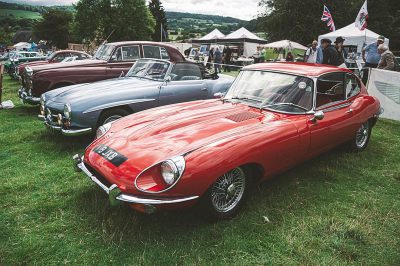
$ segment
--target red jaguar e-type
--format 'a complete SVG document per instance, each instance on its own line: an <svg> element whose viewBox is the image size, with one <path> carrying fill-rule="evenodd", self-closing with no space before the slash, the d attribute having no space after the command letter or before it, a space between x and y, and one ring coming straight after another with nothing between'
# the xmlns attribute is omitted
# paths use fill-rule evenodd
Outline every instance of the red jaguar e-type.
<svg viewBox="0 0 400 266"><path fill-rule="evenodd" d="M329 66L299 63L270 63L253 65L243 68L225 96L219 99L182 103L140 112L102 126L97 133L97 138L87 149L83 157L74 155L75 164L110 196L111 201L127 202L136 209L148 213L161 209L187 207L198 203L216 218L230 218L237 212L248 194L251 183L258 183L345 142L355 151L362 151L367 147L372 128L382 110L377 99L369 95L360 80L350 70Z"/></svg>

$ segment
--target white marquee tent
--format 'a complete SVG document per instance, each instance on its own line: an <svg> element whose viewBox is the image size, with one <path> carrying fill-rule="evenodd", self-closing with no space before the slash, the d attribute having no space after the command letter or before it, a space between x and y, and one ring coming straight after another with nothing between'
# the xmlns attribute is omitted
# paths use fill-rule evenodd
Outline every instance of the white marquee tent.
<svg viewBox="0 0 400 266"><path fill-rule="evenodd" d="M20 42L18 43L13 46L16 50L29 49L31 48L31 44L26 42Z"/></svg>
<svg viewBox="0 0 400 266"><path fill-rule="evenodd" d="M222 39L226 36L217 29L215 29L206 35L200 38L199 40L209 40Z"/></svg>
<svg viewBox="0 0 400 266"><path fill-rule="evenodd" d="M274 42L263 45L263 47L272 48L282 48L286 50L300 49L301 50L307 50L307 47L296 42L295 42L288 40L283 40L275 42Z"/></svg>
<svg viewBox="0 0 400 266"><path fill-rule="evenodd" d="M360 53L364 45L364 43L369 44L377 41L379 34L367 29L361 31L356 27L354 23L332 32L318 36L318 42L320 43L321 39L330 39L333 43L336 39L336 38L342 36L345 40L343 45L352 45L357 46L357 52ZM385 39L385 44L389 46L389 39Z"/></svg>

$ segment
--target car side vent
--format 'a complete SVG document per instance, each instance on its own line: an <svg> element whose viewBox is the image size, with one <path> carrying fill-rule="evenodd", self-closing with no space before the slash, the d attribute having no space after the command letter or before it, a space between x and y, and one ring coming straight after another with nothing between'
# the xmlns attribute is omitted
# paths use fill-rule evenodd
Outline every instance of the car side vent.
<svg viewBox="0 0 400 266"><path fill-rule="evenodd" d="M238 113L230 115L225 117L226 118L235 122L240 122L251 119L260 117L260 114L259 114L252 112L240 112L242 113Z"/></svg>

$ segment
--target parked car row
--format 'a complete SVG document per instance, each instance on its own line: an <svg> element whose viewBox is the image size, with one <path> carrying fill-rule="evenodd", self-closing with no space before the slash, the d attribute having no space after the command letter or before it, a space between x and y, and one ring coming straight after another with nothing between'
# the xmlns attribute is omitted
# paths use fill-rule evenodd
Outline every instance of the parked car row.
<svg viewBox="0 0 400 266"><path fill-rule="evenodd" d="M69 65L26 66L27 86L21 89L20 96L25 102L40 103L40 118L48 129L69 136L92 134L96 139L87 147L83 156L77 154L73 157L76 170L82 172L109 195L111 204L126 203L140 212L151 213L159 210L192 207L196 205L212 217L219 219L231 218L239 211L250 192L252 185L266 180L298 164L345 143L354 151L362 151L367 147L373 127L382 111L379 101L368 94L362 82L349 70L330 66L302 63L269 63L252 65L243 68L236 79L225 75L209 76L204 67L184 60L176 49L160 43L126 42L103 45L92 59Z"/></svg>

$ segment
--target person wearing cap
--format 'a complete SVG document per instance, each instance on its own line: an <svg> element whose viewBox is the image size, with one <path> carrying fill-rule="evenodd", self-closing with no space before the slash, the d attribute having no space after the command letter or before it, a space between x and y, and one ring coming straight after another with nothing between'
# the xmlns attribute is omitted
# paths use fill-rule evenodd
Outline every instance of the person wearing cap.
<svg viewBox="0 0 400 266"><path fill-rule="evenodd" d="M339 56L337 51L333 45L331 45L332 41L329 39L322 39L321 41L321 45L323 49L323 64L338 66L339 64L338 58Z"/></svg>
<svg viewBox="0 0 400 266"><path fill-rule="evenodd" d="M381 58L378 64L377 68L380 69L388 70L393 71L398 71L397 68L398 68L395 56L393 54L385 44L380 44L378 47L378 52L381 56Z"/></svg>
<svg viewBox="0 0 400 266"><path fill-rule="evenodd" d="M365 63L363 73L363 80L364 84L367 82L368 78L369 68L375 68L377 67L380 60L381 56L378 52L378 47L379 45L384 43L385 38L383 36L379 36L376 43L372 43L363 48L362 53L362 57Z"/></svg>
<svg viewBox="0 0 400 266"><path fill-rule="evenodd" d="M337 37L334 43L335 43L335 47L338 53L338 64L341 65L345 62L345 58L346 58L345 52L343 48L343 44L345 40L345 39L341 37Z"/></svg>

